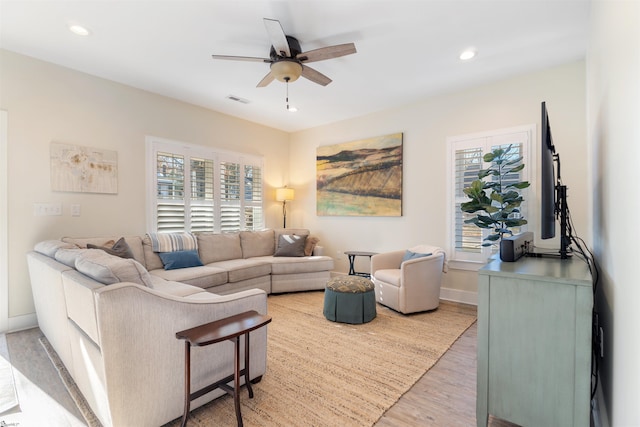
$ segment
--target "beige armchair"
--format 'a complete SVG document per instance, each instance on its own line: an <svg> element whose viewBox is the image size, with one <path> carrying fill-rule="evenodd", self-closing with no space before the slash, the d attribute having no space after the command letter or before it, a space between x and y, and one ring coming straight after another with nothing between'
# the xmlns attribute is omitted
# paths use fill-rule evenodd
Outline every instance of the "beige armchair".
<svg viewBox="0 0 640 427"><path fill-rule="evenodd" d="M408 249L414 253L431 255L414 258L403 262L403 258L407 251L402 250L374 255L371 259L371 277L375 287L375 293L377 302L405 314L423 311L432 310L438 307L442 275L447 270L446 255L444 250L435 246L421 245Z"/></svg>

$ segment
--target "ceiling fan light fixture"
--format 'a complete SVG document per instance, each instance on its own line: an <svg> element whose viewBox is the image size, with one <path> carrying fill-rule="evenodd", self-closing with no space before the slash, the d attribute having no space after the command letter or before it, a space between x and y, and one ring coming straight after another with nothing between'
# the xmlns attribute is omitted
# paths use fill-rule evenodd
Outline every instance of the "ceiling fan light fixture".
<svg viewBox="0 0 640 427"><path fill-rule="evenodd" d="M291 82L295 81L299 78L302 73L302 66L299 62L292 60L287 59L283 59L275 62L271 64L271 72L276 79L282 82Z"/></svg>

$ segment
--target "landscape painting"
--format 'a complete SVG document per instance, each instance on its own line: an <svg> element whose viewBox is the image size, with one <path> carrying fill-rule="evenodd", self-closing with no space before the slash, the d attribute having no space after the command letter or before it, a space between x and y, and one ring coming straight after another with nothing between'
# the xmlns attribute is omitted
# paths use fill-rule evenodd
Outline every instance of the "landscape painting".
<svg viewBox="0 0 640 427"><path fill-rule="evenodd" d="M321 216L402 216L402 176L403 154L403 133L388 135L328 146L322 146L317 148L317 214Z"/></svg>

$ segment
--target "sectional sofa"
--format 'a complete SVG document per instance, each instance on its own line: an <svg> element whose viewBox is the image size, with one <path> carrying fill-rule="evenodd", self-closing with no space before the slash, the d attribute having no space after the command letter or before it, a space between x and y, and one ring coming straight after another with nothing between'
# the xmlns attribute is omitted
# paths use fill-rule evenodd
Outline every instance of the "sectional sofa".
<svg viewBox="0 0 640 427"><path fill-rule="evenodd" d="M98 238L66 238L38 243L27 256L34 300L39 326L73 378L93 411L104 426L159 426L181 416L183 408L184 372L184 343L174 337L178 331L250 310L267 313L267 294L274 293L323 289L333 267L333 259L319 255L290 254L282 248L283 239L294 237L312 241L306 229L280 229L226 234L201 234L196 236L198 258L202 265L190 267L167 269L150 236L118 236ZM195 390L233 373L233 345L229 342L194 349L191 354L191 386ZM251 380L257 383L266 371L267 327L251 333ZM192 402L193 409L223 394L222 390L216 390ZM114 242L126 243L129 258L113 255Z"/></svg>

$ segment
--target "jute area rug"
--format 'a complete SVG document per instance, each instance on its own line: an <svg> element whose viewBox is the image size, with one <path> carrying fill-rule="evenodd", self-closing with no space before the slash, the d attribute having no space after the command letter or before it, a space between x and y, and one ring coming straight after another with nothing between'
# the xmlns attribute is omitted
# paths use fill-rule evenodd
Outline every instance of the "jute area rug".
<svg viewBox="0 0 640 427"><path fill-rule="evenodd" d="M369 323L358 325L336 323L326 320L322 314L324 291L274 295L268 296L268 310L273 319L268 327L267 371L260 383L254 385L254 399L249 399L245 386L241 390L241 410L245 427L300 427L371 426L416 382L428 371L456 340L476 319L475 312L444 301L436 311L404 315L377 304L377 317ZM229 396L223 396L191 412L188 422L189 427L236 426L233 399ZM101 426L44 336L42 343L89 426ZM180 425L179 418L164 427L176 427Z"/></svg>
<svg viewBox="0 0 640 427"><path fill-rule="evenodd" d="M324 293L319 291L268 296L268 310L273 320L268 326L267 372L261 382L254 386L254 399L249 399L245 387L241 391L241 409L244 425L265 427L280 426L371 426L417 381L428 371L456 340L476 319L476 315L444 301L436 311L409 315L403 315L377 304L377 317L369 323L358 325L336 323L326 320L322 314ZM234 400L229 396L224 396L191 412L188 426L235 426ZM179 419L166 426L179 426Z"/></svg>

